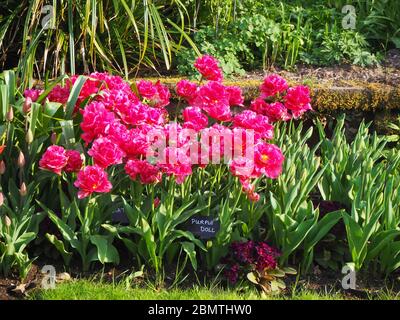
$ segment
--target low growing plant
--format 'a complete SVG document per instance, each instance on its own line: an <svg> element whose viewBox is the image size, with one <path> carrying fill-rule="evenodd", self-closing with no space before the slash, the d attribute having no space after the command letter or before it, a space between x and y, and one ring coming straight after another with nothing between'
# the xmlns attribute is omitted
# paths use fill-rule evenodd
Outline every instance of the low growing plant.
<svg viewBox="0 0 400 320"><path fill-rule="evenodd" d="M225 257L223 261L226 269L224 275L231 284L237 283L239 279L244 278L243 275L262 292L265 293L279 293L281 290L287 288L282 278L283 278L288 274L296 274L295 270L291 268L280 268L278 265L277 258L281 255L275 248L271 247L265 242L260 242L249 241L245 242L233 242L230 247L229 255Z"/></svg>

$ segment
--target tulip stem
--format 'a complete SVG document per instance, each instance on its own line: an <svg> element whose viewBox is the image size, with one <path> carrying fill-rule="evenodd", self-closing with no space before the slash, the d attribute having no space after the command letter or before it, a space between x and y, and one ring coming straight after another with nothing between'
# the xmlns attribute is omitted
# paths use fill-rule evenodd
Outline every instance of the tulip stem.
<svg viewBox="0 0 400 320"><path fill-rule="evenodd" d="M59 174L58 179L58 187L60 200L61 212L64 212L65 208L66 209L64 201L64 197L62 195L63 190L62 192L61 174L60 176Z"/></svg>

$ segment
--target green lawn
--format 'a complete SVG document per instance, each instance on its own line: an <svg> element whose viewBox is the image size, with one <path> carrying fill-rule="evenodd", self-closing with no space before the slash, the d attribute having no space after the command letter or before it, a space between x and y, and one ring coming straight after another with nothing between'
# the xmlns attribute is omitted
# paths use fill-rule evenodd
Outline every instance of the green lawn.
<svg viewBox="0 0 400 320"><path fill-rule="evenodd" d="M177 289L156 291L151 289L139 288L133 288L127 289L124 285L120 284L115 285L86 280L73 280L75 281L65 283L58 285L52 290L38 290L31 295L30 299L47 300L179 300L183 299L196 300L247 300L262 299L258 294L254 292L240 293L232 290L212 289L197 286L186 290ZM301 290L293 296L272 296L264 297L263 299L278 300L287 300L291 299L298 300L335 300L344 299L343 295L334 292L318 293L307 290Z"/></svg>

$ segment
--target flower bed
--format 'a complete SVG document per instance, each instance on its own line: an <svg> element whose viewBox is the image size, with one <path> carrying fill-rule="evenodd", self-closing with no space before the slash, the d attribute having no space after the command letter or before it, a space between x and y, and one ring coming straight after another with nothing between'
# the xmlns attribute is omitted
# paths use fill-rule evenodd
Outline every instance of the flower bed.
<svg viewBox="0 0 400 320"><path fill-rule="evenodd" d="M400 153L386 147L386 139L369 133L368 126L361 124L353 142L347 142L343 128L345 119L339 119L331 139L326 136L324 125L316 119L319 142L315 147L308 146L313 129L303 130L301 120L305 113L311 111L311 91L306 85L293 85L274 73L259 83L257 96L248 104L240 87L224 83L217 61L211 56L202 56L194 63L202 79L197 83L182 78L174 87L178 103L170 106L171 92L161 81L141 80L131 84L119 77L103 73L65 78L42 89L26 89L23 96L16 94L11 72L6 74L4 83L9 101L0 113L3 123L1 135L0 250L1 272L6 275L17 271L25 279L33 262L25 248L51 244L66 267L78 260L84 272L99 265L120 264L122 255L130 254L132 267L151 271L158 285L163 283L164 270L172 265L183 270L190 262L191 270L216 272L224 267L226 279L240 284L245 278L262 292L280 291L286 287L282 277L296 272L289 265L299 266L298 271L305 275L315 265L338 269L346 263L357 272L379 267L379 273L389 275L397 269L399 256L398 241L400 221L398 193L400 189L399 167ZM198 221L207 218L219 227L209 239L191 232L188 224L192 218ZM337 203L325 212L322 204ZM46 252L41 251L39 256L46 261ZM325 245L329 238L333 246Z"/></svg>

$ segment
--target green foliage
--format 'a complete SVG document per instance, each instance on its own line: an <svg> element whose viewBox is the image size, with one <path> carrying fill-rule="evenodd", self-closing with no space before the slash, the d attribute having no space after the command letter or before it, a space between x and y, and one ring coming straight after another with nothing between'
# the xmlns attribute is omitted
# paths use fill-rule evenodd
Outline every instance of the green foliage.
<svg viewBox="0 0 400 320"><path fill-rule="evenodd" d="M126 76L137 71L140 66L155 68L163 63L168 70L171 66L173 54L180 49L187 30L188 13L181 1L171 1L167 3L158 0L132 1L123 0L119 1L100 0L80 1L65 0L61 1L25 0L24 1L8 3L6 14L0 18L0 45L4 53L2 64L7 63L9 68L16 65L12 55L20 51L18 67L20 77L27 78L25 84L30 84L33 77L37 78L69 73L74 74L79 71L85 73L99 68L103 70L114 70ZM53 12L55 19L50 19Z"/></svg>
<svg viewBox="0 0 400 320"><path fill-rule="evenodd" d="M8 192L5 196L4 202L0 207L0 274L7 277L15 267L21 278L24 279L30 270L33 259L30 259L26 251L27 247L37 236L39 228L39 223L44 219L44 214L36 213L33 199L35 195L33 191L36 187L32 184L27 187L27 195L21 195L20 191L13 180L9 180Z"/></svg>
<svg viewBox="0 0 400 320"><path fill-rule="evenodd" d="M75 206L69 206L70 201L64 194L59 192L58 182L51 173L38 169L38 163L44 150L50 143L51 136L69 145L74 142L74 147L80 145L75 143L75 133L71 121L65 121L65 117L71 117L68 113L73 107L80 90L82 81L78 81L68 100L69 107L65 111L60 103L44 101L46 96L52 88L67 77L62 76L46 86L43 93L36 102L31 104L29 111L22 109L26 98L22 97L17 81L15 73L11 71L6 71L0 75L0 145L4 145L5 149L0 156L0 160L4 166L4 171L0 176L0 191L6 199L4 204L0 208L3 223L6 215L12 221L11 228L2 228L2 240L6 241L6 246L9 250L10 256L4 264L4 273L8 273L12 266L16 266L21 277L25 276L29 270L32 261L26 251L28 242L34 239L36 244L43 243L43 239L38 237L38 224L46 214L44 213L36 214L41 209L33 199L43 203L54 211L74 211L74 217L78 215ZM67 263L71 257L68 246L54 236L48 235L48 240L56 246L63 256ZM49 215L54 222L58 222L59 218L54 213ZM7 121L6 115L12 110L13 118ZM13 247L14 243L20 238L25 239ZM75 224L66 226L75 231ZM95 237L92 242L102 245ZM10 253L15 251L15 257ZM68 209L64 206L68 202Z"/></svg>
<svg viewBox="0 0 400 320"><path fill-rule="evenodd" d="M207 27L196 32L194 36L194 40L197 46L202 53L206 53L212 55L218 59L224 74L228 76L235 75L243 75L245 71L239 61L239 57L243 55L247 57L251 56L252 54L247 46L240 38L233 34L231 35L225 34L218 38L215 31L211 27ZM178 69L180 73L193 76L199 74L195 70L192 64L196 57L196 53L189 49L180 51L177 55Z"/></svg>
<svg viewBox="0 0 400 320"><path fill-rule="evenodd" d="M127 288L124 281L110 284L103 281L80 279L69 282L58 284L54 290L38 290L32 293L29 299L36 300L243 300L258 300L262 299L271 300L335 300L352 299L348 295L344 295L333 288L325 288L321 291L317 291L308 289L308 282L303 285L299 283L296 290L288 288L293 290L291 294L273 295L260 295L255 293L254 290L243 290L239 291L234 289L223 288L219 286L198 284L188 288L182 289L163 289L155 290L152 288L137 286ZM368 299L377 299L388 300L399 299L399 294L385 287L377 296L368 296Z"/></svg>
<svg viewBox="0 0 400 320"><path fill-rule="evenodd" d="M262 299L271 300L344 300L342 299L353 300L352 296L344 295L335 288L330 286L324 287L320 290L309 290L309 282L301 283L296 283L293 287L289 287L286 293L279 295L262 295L256 294L252 289L240 290L229 288L224 288L218 285L214 284L215 280L205 284L198 284L182 289L162 289L154 290L153 286L133 285L126 285L126 278L119 281L109 283L105 281L94 279L79 279L58 284L54 290L39 290L33 291L29 298L32 300L243 300L241 299L258 300ZM399 293L385 286L375 294L368 294L365 298L369 300L399 300ZM353 298L359 300L359 296Z"/></svg>
<svg viewBox="0 0 400 320"><path fill-rule="evenodd" d="M356 136L350 144L346 140L344 129L344 116L338 120L331 140L327 138L321 124L317 123L321 142L311 150L305 143L312 134L311 129L302 136L300 125L295 131L292 126L286 131L286 125L277 137L286 157L283 173L269 188L270 204L266 210L268 221L268 237L282 250L281 263L286 263L290 256L298 257L299 252L304 253L301 259L302 271L306 273L314 259L314 247L325 239L332 227L343 221L346 230L348 250L353 264L356 270L368 270L371 266L376 272L389 274L400 266L399 247L398 243L400 222L400 180L399 176L400 154L394 150L385 150L386 139L370 133L368 126L362 123ZM330 212L319 218L318 208L315 209L309 197L315 190L317 185L323 200L340 202L349 208L349 213L343 210ZM332 242L336 249L340 246L339 242ZM320 150L321 158L316 156L316 150Z"/></svg>
<svg viewBox="0 0 400 320"><path fill-rule="evenodd" d="M397 119L397 121L390 123L387 124L387 126L390 131L390 135L387 137L388 141L397 143L397 146L399 149L400 145L400 115Z"/></svg>
<svg viewBox="0 0 400 320"><path fill-rule="evenodd" d="M321 48L315 48L314 55L318 59L320 64L347 63L363 66L363 67L373 65L378 63L377 57L369 52L368 44L363 36L358 32L343 30L345 31L327 30L321 35L322 39Z"/></svg>
<svg viewBox="0 0 400 320"><path fill-rule="evenodd" d="M227 255L230 244L235 240L240 239L240 234L239 227L242 222L236 213L240 197L237 196L239 190L237 189L233 192L229 192L225 200L221 200L221 205L216 207L220 223L220 229L215 239L210 239L207 243L207 255L206 253L207 268L211 270L218 265L223 257Z"/></svg>
<svg viewBox="0 0 400 320"><path fill-rule="evenodd" d="M101 225L110 218L115 207L112 202L110 195L100 196L104 199L94 198L78 201L74 193L72 197L73 200L69 200L60 188L61 212L61 217L42 203L39 204L50 219L58 229L62 237L62 241L54 235L46 234L47 239L53 244L60 253L65 262L68 266L72 255L71 249L80 255L83 268L83 272L89 270L91 263L97 261L103 264L108 263L119 264L119 255L117 249L112 245L114 238L111 234L101 233L102 229Z"/></svg>
<svg viewBox="0 0 400 320"><path fill-rule="evenodd" d="M285 65L293 65L297 55L293 50L299 50L289 45L285 45L289 42L284 37L290 33L283 33L283 27L278 23L259 14L242 17L230 25L225 29L218 31L209 26L204 27L196 32L194 36L194 41L201 52L216 56L220 62L221 68L226 76L243 75L245 71L257 68L269 64L273 64L276 60L285 61ZM196 73L193 67L187 63L194 60L194 54L188 50L184 50L177 54L178 70L180 73L192 75ZM282 47L277 45L277 43L282 44Z"/></svg>
<svg viewBox="0 0 400 320"><path fill-rule="evenodd" d="M192 38L201 51L215 56L221 61L221 65L226 76L241 75L243 71L272 66L277 64L286 68L292 68L295 64L300 63L319 65L330 65L340 63L349 63L364 66L370 66L378 63L380 55L372 52L378 52L389 43L387 32L395 33L390 39L396 39L399 30L395 31L389 27L390 21L384 22L375 14L385 7L377 5L375 1L365 7L363 1L355 4L357 15L356 30L345 30L342 26L342 20L345 15L341 13L342 6L324 1L319 1L309 4L299 1L282 1L278 2L268 1L227 1L207 1L199 3L191 1L185 5L189 8L194 6L193 11L196 16L194 23L198 28ZM186 49L177 54L178 71L183 74L194 74L192 66L187 63L193 60L194 55ZM372 26L379 23L379 29L388 29L381 32L380 45L376 46L375 37L371 37ZM397 13L398 8L391 8ZM387 12L392 16L393 12Z"/></svg>
<svg viewBox="0 0 400 320"><path fill-rule="evenodd" d="M32 261L27 254L27 245L37 239L38 225L45 215L37 213L37 208L33 199L39 199L45 196L49 204L54 197L50 186L43 181L47 173L38 174L37 165L42 151L47 143L52 132L61 132L58 121L62 116L61 104L45 103L43 107L37 103L32 103L30 111L25 114L23 107L24 100L18 90L16 75L13 71L6 71L0 75L0 144L5 148L0 156L4 171L0 176L0 192L4 200L0 208L0 227L1 231L0 242L0 251L2 271L6 275L15 267L22 278L29 272ZM5 223L5 219L12 222L9 226Z"/></svg>
<svg viewBox="0 0 400 320"><path fill-rule="evenodd" d="M331 141L326 138L319 123L321 138L323 142L321 149L322 157L329 166L319 185L320 192L324 198L343 202L347 204L351 211L343 214L349 249L356 270L367 268L369 264L374 264L375 268L379 265L380 271L388 274L400 266L399 259L400 253L398 243L400 220L400 204L399 200L400 188L399 168L400 164L400 154L393 150L385 156L383 151L386 143L385 139L369 134L368 127L362 123L354 140L350 145L346 141L343 126L345 118L340 118Z"/></svg>
<svg viewBox="0 0 400 320"><path fill-rule="evenodd" d="M8 67L18 65L18 72L25 84L31 85L33 76L45 78L50 75L54 77L67 71L73 74L79 71L87 72L99 68L118 72L126 77L137 72L141 65L154 69L159 68L162 62L168 70L174 65L175 53L179 54L176 62L187 62L177 70L185 74L191 74L191 66L186 64L193 59L194 53L184 47L185 42L189 47L199 46L201 52L212 54L220 59L226 76L241 74L246 70L278 64L290 69L298 62L327 65L339 62L347 62L364 66L376 64L378 58L372 53L388 47L400 45L398 16L399 10L395 0L378 1L357 1L355 5L357 14L356 31L342 30L341 23L344 16L341 12L344 2L340 1L334 3L319 1L309 4L299 1L238 1L234 0L216 1L176 1L166 4L161 1L142 1L136 2L103 0L50 2L54 9L55 19L49 21L50 28L42 28L49 11L42 0L20 2L8 1L4 5L6 14L0 18L0 44L4 52L2 65ZM19 63L13 57L14 52L18 51L21 47ZM192 25L195 31L192 35L188 31ZM195 47L195 55L200 53Z"/></svg>
<svg viewBox="0 0 400 320"><path fill-rule="evenodd" d="M375 134L369 134L369 126L362 123L359 128L357 134L352 142L348 143L346 137L344 127L344 117L340 117L335 128L331 140L327 138L321 123L317 122L321 143L321 154L322 162L328 166L324 175L318 185L320 192L324 200L338 201L350 208L353 202L351 194L353 188L354 181L359 177L367 170L378 165L381 161L383 151L387 142L386 137L379 137Z"/></svg>
<svg viewBox="0 0 400 320"><path fill-rule="evenodd" d="M265 208L269 226L267 238L272 240L282 251L280 259L280 264L286 264L290 256L302 248L303 254L301 261L302 269L305 273L312 263L314 248L319 242L341 218L341 211L332 212L319 219L319 209L314 207L310 197L320 179L326 170L326 166L320 167L320 159L315 156L318 145L311 149L305 144L312 134L312 127L302 136L302 124L295 128L291 122L288 127L284 124L277 138L278 143L286 156L282 175L269 188L270 207Z"/></svg>
<svg viewBox="0 0 400 320"><path fill-rule="evenodd" d="M286 68L291 68L297 63L324 65L344 62L365 66L376 64L381 51L400 46L400 25L398 19L400 12L397 0L359 0L352 3L356 10L356 30L350 31L342 29L342 19L346 16L341 11L347 1L293 1L209 0L205 1L185 0L175 0L168 2L158 0L130 1L93 0L87 1L61 1L25 0L21 1L4 1L0 4L3 14L0 18L0 46L3 53L0 63L3 69L18 67L18 74L24 84L31 86L33 78L45 78L67 73L86 73L98 69L118 72L126 77L137 74L140 67L168 70L184 62L184 66L178 67L178 71L185 74L192 74L189 61L200 52L212 54L220 59L226 76L241 74L246 70L278 64ZM56 19L49 19L52 9Z"/></svg>
<svg viewBox="0 0 400 320"><path fill-rule="evenodd" d="M203 243L194 237L192 233L183 229L182 226L189 218L196 214L203 212L206 207L198 204L198 196L194 195L187 199L176 199L176 185L174 181L170 181L167 190L161 192L160 206L154 207L154 189L146 196L142 196L140 187L135 199L127 200L122 197L122 202L125 213L129 220L129 226L123 226L103 224L103 228L107 230L113 235L123 241L129 251L134 255L138 255L152 267L156 270L157 277L161 277L164 265L164 261L166 256L171 263L181 249L185 252L195 270L197 269L197 262L195 246L205 251ZM132 241L132 235L136 235L135 241ZM131 182L137 187L141 186L137 183Z"/></svg>
<svg viewBox="0 0 400 320"><path fill-rule="evenodd" d="M354 187L351 194L353 200L351 214L344 216L349 247L352 257L353 262L357 270L371 262L377 262L380 266L380 271L388 274L392 272L400 266L400 249L398 245L399 241L397 240L400 235L400 205L398 199L400 192L400 180L397 173L394 169L400 165L400 154L394 155L388 159L388 162L382 162L374 167L368 165L365 170L354 182Z"/></svg>
<svg viewBox="0 0 400 320"><path fill-rule="evenodd" d="M400 13L400 8L397 0L385 0L381 1L367 0L358 0L350 3L355 6L357 17L357 27L369 42L373 43L377 46L384 46L393 45L397 48L400 48L400 39L399 35L400 27L400 23L398 17ZM335 0L328 3L328 4L337 8L340 9L345 5L350 4L345 0Z"/></svg>

